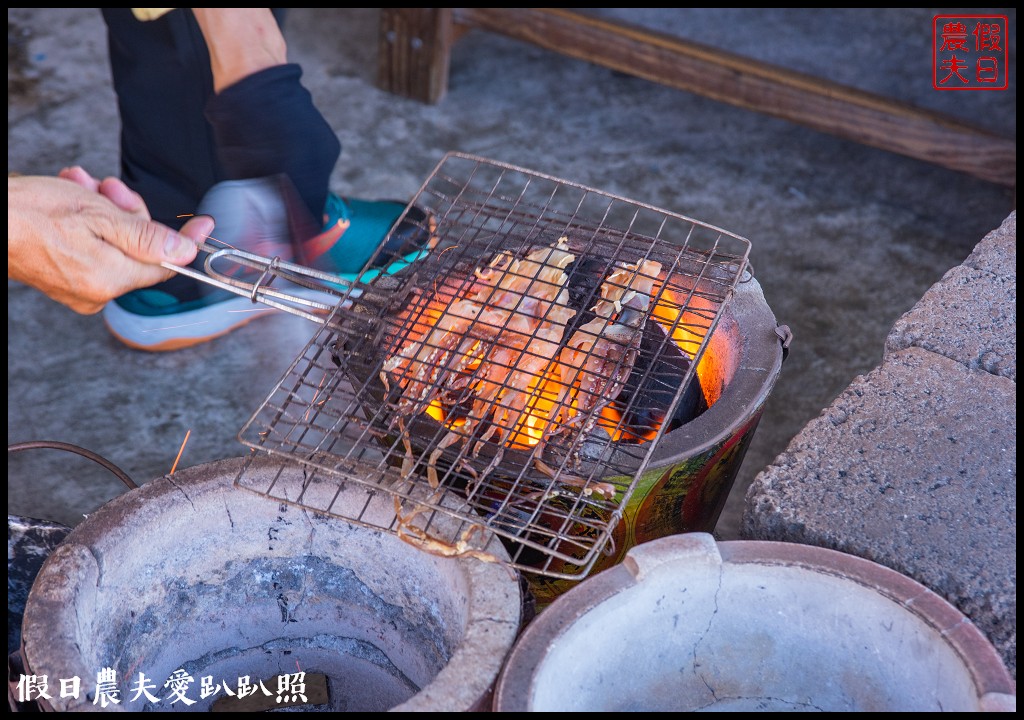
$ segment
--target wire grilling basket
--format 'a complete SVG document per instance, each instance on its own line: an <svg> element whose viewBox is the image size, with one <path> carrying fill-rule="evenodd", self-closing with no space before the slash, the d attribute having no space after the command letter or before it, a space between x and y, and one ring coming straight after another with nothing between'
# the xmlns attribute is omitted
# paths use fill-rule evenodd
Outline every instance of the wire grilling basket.
<svg viewBox="0 0 1024 720"><path fill-rule="evenodd" d="M320 513L391 532L432 553L494 559L499 542L516 569L555 578L582 579L611 544L611 532L660 439L707 408L695 371L702 352L747 264L749 241L718 228L574 183L470 155L451 153L441 161L410 203L431 216L431 242L395 271L358 278L238 436L246 446L302 465L306 478L300 492L285 490L275 477L241 471L236 485ZM358 511L383 492L394 500L395 516L381 517ZM458 522L436 522L442 513Z"/></svg>

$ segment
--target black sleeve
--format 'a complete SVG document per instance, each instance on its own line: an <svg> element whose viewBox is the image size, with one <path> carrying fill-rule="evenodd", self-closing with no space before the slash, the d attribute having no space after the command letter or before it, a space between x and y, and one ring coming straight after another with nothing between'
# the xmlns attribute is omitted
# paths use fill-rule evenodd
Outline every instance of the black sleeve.
<svg viewBox="0 0 1024 720"><path fill-rule="evenodd" d="M321 220L328 193L330 176L340 155L341 145L336 135L314 104L310 93L300 82L302 71L299 65L291 63L265 69L247 77L210 98L205 109L205 115L213 130L220 161L227 177L233 179L264 177L284 173L289 176L314 217Z"/></svg>

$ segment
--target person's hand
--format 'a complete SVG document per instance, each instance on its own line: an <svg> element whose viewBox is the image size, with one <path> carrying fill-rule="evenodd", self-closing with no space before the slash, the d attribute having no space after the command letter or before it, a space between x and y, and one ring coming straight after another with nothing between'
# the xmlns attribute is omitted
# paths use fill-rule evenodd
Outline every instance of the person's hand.
<svg viewBox="0 0 1024 720"><path fill-rule="evenodd" d="M98 181L79 167L62 171L61 177L23 176L9 177L8 246L8 278L26 283L80 314L93 314L100 311L107 302L127 292L166 280L175 273L158 265L164 261L184 267L196 257L197 247L213 231L213 219L204 216L193 218L178 232L151 220L142 199L116 178Z"/></svg>

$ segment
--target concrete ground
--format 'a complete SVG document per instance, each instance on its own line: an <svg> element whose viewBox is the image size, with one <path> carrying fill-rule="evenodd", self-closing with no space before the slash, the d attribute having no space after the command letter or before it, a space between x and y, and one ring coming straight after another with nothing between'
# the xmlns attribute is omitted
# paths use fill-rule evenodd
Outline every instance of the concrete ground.
<svg viewBox="0 0 1024 720"><path fill-rule="evenodd" d="M305 68L304 81L344 145L332 187L344 196L409 199L448 151L464 151L549 174L702 220L751 239L751 265L778 320L793 329L794 341L715 534L724 539L738 538L745 490L765 467L858 376L880 365L887 336L897 320L1013 210L1015 190L598 67L476 30L459 40L452 55L449 93L434 107L386 94L375 87L377 10L371 9L294 9L287 30L290 53ZM178 468L246 454L236 435L316 329L306 321L285 315L263 319L213 343L169 354L149 354L125 348L109 336L99 316L81 317L26 287L9 281L8 339L9 443L42 440L67 442L101 454L141 483L169 472L187 435ZM932 88L930 9L841 10L633 9L613 11L616 16L740 54L909 102L1015 138L1015 9L977 11L1009 15L1010 89L997 92L940 92ZM78 163L96 175L118 173L118 118L106 60L105 29L97 9L20 9L9 9L9 172L48 174ZM9 512L73 524L125 488L111 473L85 458L52 449L9 454Z"/></svg>

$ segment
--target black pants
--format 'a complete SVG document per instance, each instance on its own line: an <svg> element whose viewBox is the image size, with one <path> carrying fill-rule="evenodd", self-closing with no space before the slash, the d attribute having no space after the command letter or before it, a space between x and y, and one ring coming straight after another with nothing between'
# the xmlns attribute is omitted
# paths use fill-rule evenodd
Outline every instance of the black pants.
<svg viewBox="0 0 1024 720"><path fill-rule="evenodd" d="M154 219L178 229L203 196L216 182L287 174L316 221L321 221L331 173L342 150L336 134L314 105L310 93L300 84L302 70L296 63L269 68L248 77L215 95L207 48L196 19L189 9L175 9L155 21L137 21L128 8L103 8L102 13L107 27L112 78L122 124L120 140L122 180L144 198ZM274 9L275 18L283 25L284 9Z"/></svg>

